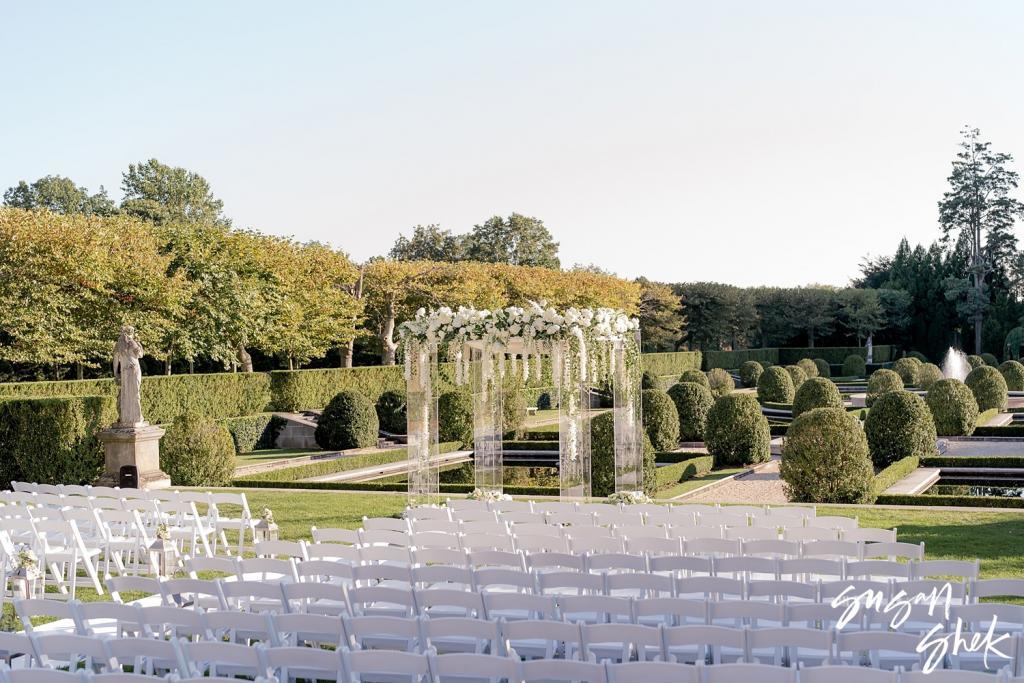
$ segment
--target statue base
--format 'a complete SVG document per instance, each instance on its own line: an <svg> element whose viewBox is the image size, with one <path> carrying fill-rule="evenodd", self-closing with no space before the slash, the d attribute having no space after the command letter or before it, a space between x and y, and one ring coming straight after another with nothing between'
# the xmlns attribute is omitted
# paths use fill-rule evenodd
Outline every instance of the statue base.
<svg viewBox="0 0 1024 683"><path fill-rule="evenodd" d="M159 440L165 433L165 429L146 423L126 427L116 426L100 431L98 437L104 446L105 458L105 471L97 483L106 486L119 486L121 467L133 466L137 469L138 479L137 486L141 489L168 488L171 484L169 476L160 470L159 455Z"/></svg>

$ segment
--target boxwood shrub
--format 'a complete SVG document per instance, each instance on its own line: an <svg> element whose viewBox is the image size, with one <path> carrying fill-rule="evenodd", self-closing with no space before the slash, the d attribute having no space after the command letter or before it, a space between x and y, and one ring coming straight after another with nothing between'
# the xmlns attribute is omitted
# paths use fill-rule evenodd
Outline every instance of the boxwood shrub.
<svg viewBox="0 0 1024 683"><path fill-rule="evenodd" d="M247 453L255 450L273 448L278 434L285 425L285 420L270 413L261 413L261 414L224 419L219 422L229 430L237 453Z"/></svg>
<svg viewBox="0 0 1024 683"><path fill-rule="evenodd" d="M683 372L680 376L678 382L692 382L700 384L710 390L711 388L710 383L706 374L698 370L692 370L692 369Z"/></svg>
<svg viewBox="0 0 1024 683"><path fill-rule="evenodd" d="M642 391L642 418L645 431L650 440L655 451L667 451L675 449L679 442L679 429L680 425L679 416L674 402L666 392L654 389Z"/></svg>
<svg viewBox="0 0 1024 683"><path fill-rule="evenodd" d="M985 361L980 355L976 355L972 354L967 356L967 361L972 370L986 365Z"/></svg>
<svg viewBox="0 0 1024 683"><path fill-rule="evenodd" d="M653 374L645 370L641 376L641 390L648 390L660 388L658 380Z"/></svg>
<svg viewBox="0 0 1024 683"><path fill-rule="evenodd" d="M942 371L937 365L930 363L923 363L919 371L917 384L920 388L927 391L937 382L944 378Z"/></svg>
<svg viewBox="0 0 1024 683"><path fill-rule="evenodd" d="M926 399L927 406L931 412L938 436L969 436L974 433L979 414L978 406L972 391L962 382L956 379L951 378L937 381L929 388Z"/></svg>
<svg viewBox="0 0 1024 683"><path fill-rule="evenodd" d="M999 367L999 362L996 356L993 354L985 352L981 354L981 358L982 358L985 364L991 367Z"/></svg>
<svg viewBox="0 0 1024 683"><path fill-rule="evenodd" d="M879 468L884 468L897 461L910 456L925 457L937 454L935 425L927 405L921 397L908 391L900 390L883 393L877 397L866 418L864 427L873 463Z"/></svg>
<svg viewBox="0 0 1024 683"><path fill-rule="evenodd" d="M1016 360L1008 360L1000 365L999 369L1007 386L1008 391L1024 391L1024 365Z"/></svg>
<svg viewBox="0 0 1024 683"><path fill-rule="evenodd" d="M715 368L706 372L710 390L715 398L725 395L731 392L735 389L735 383L731 375L723 369L719 368Z"/></svg>
<svg viewBox="0 0 1024 683"><path fill-rule="evenodd" d="M754 361L746 361L739 368L739 375L744 387L756 387L758 380L764 369L761 363Z"/></svg>
<svg viewBox="0 0 1024 683"><path fill-rule="evenodd" d="M831 378L831 366L827 361L821 358L814 358L813 362L817 370L817 376L827 378Z"/></svg>
<svg viewBox="0 0 1024 683"><path fill-rule="evenodd" d="M915 358L905 357L897 360L892 367L892 371L899 375L904 386L916 386L918 383L920 370L922 363Z"/></svg>
<svg viewBox="0 0 1024 683"><path fill-rule="evenodd" d="M802 368L796 365L787 365L783 367L789 374L793 384L794 390L798 390L803 383L808 379L807 375Z"/></svg>
<svg viewBox="0 0 1024 683"><path fill-rule="evenodd" d="M842 375L845 377L863 377L866 373L866 361L864 357L858 354L851 354L846 357L842 364Z"/></svg>
<svg viewBox="0 0 1024 683"><path fill-rule="evenodd" d="M235 468L235 446L230 434L225 427L200 414L190 413L177 417L167 429L160 446L160 467L170 478L173 486L200 486L213 487L229 485Z"/></svg>
<svg viewBox="0 0 1024 683"><path fill-rule="evenodd" d="M985 411L991 409L1001 409L1006 407L1008 399L1007 384L1002 375L996 368L985 365L974 368L967 376L965 382L975 396L979 411Z"/></svg>
<svg viewBox="0 0 1024 683"><path fill-rule="evenodd" d="M709 389L700 384L689 382L680 382L669 389L668 396L672 399L677 412L679 424L679 440L684 441L703 441L708 415L715 400Z"/></svg>
<svg viewBox="0 0 1024 683"><path fill-rule="evenodd" d="M377 443L379 424L374 404L365 396L358 392L346 390L338 393L331 400L321 414L315 433L316 442L323 450L341 450L359 448L369 448Z"/></svg>
<svg viewBox="0 0 1024 683"><path fill-rule="evenodd" d="M819 370L817 365L811 358L800 358L795 365L803 370L807 378L813 378L819 376Z"/></svg>
<svg viewBox="0 0 1024 683"><path fill-rule="evenodd" d="M91 484L103 473L104 458L102 445L97 436L99 431L111 425L117 418L116 402L112 396L66 396L41 398L12 398L0 399L0 488L8 488L11 481L18 480L54 484Z"/></svg>
<svg viewBox="0 0 1024 683"><path fill-rule="evenodd" d="M903 382L900 376L896 372L886 369L878 369L870 377L868 383L865 401L866 406L871 407L880 396L888 392L899 391L903 390Z"/></svg>
<svg viewBox="0 0 1024 683"><path fill-rule="evenodd" d="M819 408L843 408L843 401L837 386L830 379L815 377L804 382L796 392L793 403L793 418L798 417L804 413Z"/></svg>
<svg viewBox="0 0 1024 683"><path fill-rule="evenodd" d="M757 400L751 394L735 393L718 398L711 408L705 433L705 441L709 454L714 457L716 467L738 466L758 463L770 460L770 432L768 423Z"/></svg>
<svg viewBox="0 0 1024 683"><path fill-rule="evenodd" d="M757 399L764 403L776 403L791 404L794 398L795 391L791 375L784 367L774 366L764 370L757 383Z"/></svg>
<svg viewBox="0 0 1024 683"><path fill-rule="evenodd" d="M615 491L615 456L614 417L612 412L604 412L591 419L591 488L593 497L606 497ZM643 491L649 495L654 495L657 486L655 471L655 451L645 433L643 448Z"/></svg>
<svg viewBox="0 0 1024 683"><path fill-rule="evenodd" d="M858 420L841 408L823 407L805 412L793 421L786 436L780 468L780 477L784 482L788 499L794 502L815 503L869 503L873 501L873 469L866 438Z"/></svg>

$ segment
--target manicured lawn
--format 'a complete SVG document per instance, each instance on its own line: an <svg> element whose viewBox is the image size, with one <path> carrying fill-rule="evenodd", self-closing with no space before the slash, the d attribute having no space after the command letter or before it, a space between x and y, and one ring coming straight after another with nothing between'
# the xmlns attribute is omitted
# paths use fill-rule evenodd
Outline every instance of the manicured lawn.
<svg viewBox="0 0 1024 683"><path fill-rule="evenodd" d="M321 453L320 449L262 449L247 453L236 455L236 461L237 465L245 465L282 460L314 454Z"/></svg>
<svg viewBox="0 0 1024 683"><path fill-rule="evenodd" d="M670 499L688 492L710 483L741 472L745 468L730 468L726 469L716 470L702 476L693 478L659 491L656 496L660 499ZM696 452L695 456L704 455Z"/></svg>

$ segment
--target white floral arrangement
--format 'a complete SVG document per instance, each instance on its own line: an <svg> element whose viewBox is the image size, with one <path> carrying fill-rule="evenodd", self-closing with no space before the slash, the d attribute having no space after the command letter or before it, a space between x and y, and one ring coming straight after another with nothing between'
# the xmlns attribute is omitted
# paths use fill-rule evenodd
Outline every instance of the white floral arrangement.
<svg viewBox="0 0 1024 683"><path fill-rule="evenodd" d="M39 562L37 555L32 549L26 546L21 546L17 553L15 560L15 570L23 570L26 577L31 580L38 579L40 575Z"/></svg>
<svg viewBox="0 0 1024 683"><path fill-rule="evenodd" d="M471 500L495 502L500 501L511 501L512 497L508 494L504 494L497 490L490 489L486 490L476 488L466 497Z"/></svg>
<svg viewBox="0 0 1024 683"><path fill-rule="evenodd" d="M264 507L261 512L260 517L268 526L274 523L274 518L272 510L268 507Z"/></svg>
<svg viewBox="0 0 1024 683"><path fill-rule="evenodd" d="M164 523L160 523L157 527L155 534L155 538L160 540L165 541L169 540L170 536L168 525Z"/></svg>
<svg viewBox="0 0 1024 683"><path fill-rule="evenodd" d="M610 494L607 499L609 503L626 505L647 504L652 502L651 498L641 491L623 491Z"/></svg>

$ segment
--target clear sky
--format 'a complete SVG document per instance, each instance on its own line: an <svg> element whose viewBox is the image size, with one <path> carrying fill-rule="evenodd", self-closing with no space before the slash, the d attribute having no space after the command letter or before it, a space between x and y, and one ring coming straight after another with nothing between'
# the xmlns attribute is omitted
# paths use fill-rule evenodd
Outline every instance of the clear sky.
<svg viewBox="0 0 1024 683"><path fill-rule="evenodd" d="M518 212L542 218L560 241L563 264L594 263L618 273L668 281L708 279L741 284L847 283L865 254L891 253L902 236L927 243L937 235L936 209L963 124L977 125L997 149L1024 156L1024 2L857 2L588 0L300 2L0 2L0 188L48 174L64 174L93 190L101 184L119 199L121 173L128 164L152 157L204 174L237 226L331 242L360 260L387 252L398 233L432 222L462 233L491 215Z"/></svg>

